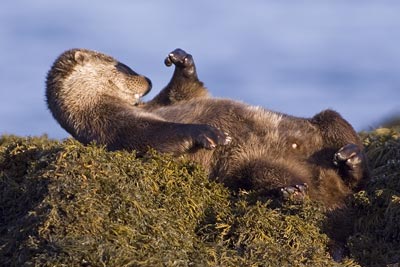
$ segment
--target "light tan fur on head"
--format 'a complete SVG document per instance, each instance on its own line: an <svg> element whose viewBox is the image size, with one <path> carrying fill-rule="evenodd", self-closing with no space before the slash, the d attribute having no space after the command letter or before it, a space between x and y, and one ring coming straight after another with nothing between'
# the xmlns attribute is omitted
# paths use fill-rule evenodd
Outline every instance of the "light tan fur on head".
<svg viewBox="0 0 400 267"><path fill-rule="evenodd" d="M60 55L54 63L47 76L47 84L46 95L49 108L58 122L69 132L74 136L79 135L78 131L83 131L88 129L87 125L91 123L90 121L99 120L100 124L101 118L92 117L100 114L95 110L101 102L105 102L108 99L118 99L121 105L133 105L138 104L140 97L146 94L151 88L151 84L150 80L143 76L139 75L128 67L109 56L95 51L84 49L71 49Z"/></svg>

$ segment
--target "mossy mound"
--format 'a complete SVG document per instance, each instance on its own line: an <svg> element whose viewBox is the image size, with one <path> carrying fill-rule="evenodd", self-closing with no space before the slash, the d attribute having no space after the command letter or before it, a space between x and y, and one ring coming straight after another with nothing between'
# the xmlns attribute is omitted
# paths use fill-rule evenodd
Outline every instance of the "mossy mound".
<svg viewBox="0 0 400 267"><path fill-rule="evenodd" d="M232 193L220 184L209 181L203 170L196 165L182 158L177 159L152 152L143 158L137 158L135 154L124 151L108 152L97 146L84 146L73 140L58 142L45 137L35 138L25 138L5 136L0 139L0 266L7 266L346 266L358 266L356 262L369 266L398 262L399 234L399 172L398 163L400 147L396 132L382 133L375 132L364 136L374 169L374 180L368 185L368 189L355 195L353 207L357 215L354 232L348 243L352 258L346 259L340 264L334 262L328 252L328 238L321 230L325 217L318 204L308 201L302 204L288 202L283 204L259 198L250 192ZM373 257L367 249L379 249L379 257Z"/></svg>

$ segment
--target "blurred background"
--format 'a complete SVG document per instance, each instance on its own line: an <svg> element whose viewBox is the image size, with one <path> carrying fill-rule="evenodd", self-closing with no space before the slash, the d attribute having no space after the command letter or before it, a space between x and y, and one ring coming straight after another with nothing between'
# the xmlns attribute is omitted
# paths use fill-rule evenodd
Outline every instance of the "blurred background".
<svg viewBox="0 0 400 267"><path fill-rule="evenodd" d="M160 1L79 1L75 0L61 1L46 0L24 1L1 1L0 10L0 134L35 135L47 134L53 138L63 138L69 136L55 121L47 109L44 98L46 73L57 56L67 49L80 47L97 50L111 55L153 81L153 90L145 99L150 99L168 82L173 70L164 66L163 61L168 53L179 46L194 56L199 76L205 83L214 96L231 98L298 116L311 116L323 109L330 108L337 110L358 130L367 130L377 126L386 119L400 114L400 1L348 0L324 1L317 0L277 1L256 0L250 1L226 0L180 1L176 0Z"/></svg>

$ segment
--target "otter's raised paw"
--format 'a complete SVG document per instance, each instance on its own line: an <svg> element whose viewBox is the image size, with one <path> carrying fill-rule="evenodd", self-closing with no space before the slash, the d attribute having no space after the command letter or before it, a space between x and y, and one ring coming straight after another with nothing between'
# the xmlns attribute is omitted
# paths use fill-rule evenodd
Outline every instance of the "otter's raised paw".
<svg viewBox="0 0 400 267"><path fill-rule="evenodd" d="M171 52L165 60L165 64L168 66L170 66L173 64L179 67L188 67L194 64L193 59L191 55L186 53L184 50L178 48Z"/></svg>
<svg viewBox="0 0 400 267"><path fill-rule="evenodd" d="M183 69L186 76L194 75L195 73L195 68L194 61L192 55L188 54L183 50L178 48L171 52L164 61L166 66L170 66L173 64L178 68Z"/></svg>
<svg viewBox="0 0 400 267"><path fill-rule="evenodd" d="M302 183L304 184L299 184L297 185L284 187L280 189L281 193L283 199L288 200L293 200L300 201L304 200L305 196L306 196L308 187L307 183Z"/></svg>
<svg viewBox="0 0 400 267"><path fill-rule="evenodd" d="M194 135L195 144L207 149L213 149L217 147L219 145L226 145L230 143L232 139L231 138L228 134L214 127L207 125L201 125L201 129L197 129L200 130Z"/></svg>
<svg viewBox="0 0 400 267"><path fill-rule="evenodd" d="M363 161L363 157L362 152L360 147L354 144L348 144L344 146L334 155L334 159L333 163L337 166L345 165L352 170L353 170L359 166L362 162Z"/></svg>

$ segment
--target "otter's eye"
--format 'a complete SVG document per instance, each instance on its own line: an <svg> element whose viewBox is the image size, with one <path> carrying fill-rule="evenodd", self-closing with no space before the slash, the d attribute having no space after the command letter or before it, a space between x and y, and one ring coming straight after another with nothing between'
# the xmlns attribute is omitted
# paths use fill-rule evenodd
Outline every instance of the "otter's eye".
<svg viewBox="0 0 400 267"><path fill-rule="evenodd" d="M128 74L133 75L139 75L135 72L130 68L124 64L122 63L117 63L117 65L115 66L118 71Z"/></svg>
<svg viewBox="0 0 400 267"><path fill-rule="evenodd" d="M298 148L298 144L297 143L293 143L292 146L293 149L297 149Z"/></svg>

